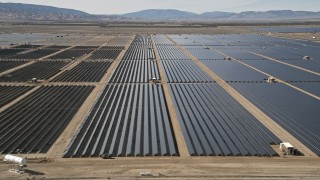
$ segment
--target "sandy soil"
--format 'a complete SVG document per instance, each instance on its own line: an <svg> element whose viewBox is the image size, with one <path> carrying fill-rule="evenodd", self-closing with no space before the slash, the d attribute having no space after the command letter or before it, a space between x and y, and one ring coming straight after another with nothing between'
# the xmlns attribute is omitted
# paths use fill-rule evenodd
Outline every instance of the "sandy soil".
<svg viewBox="0 0 320 180"><path fill-rule="evenodd" d="M185 159L175 158L120 158L108 160L94 158L88 159L56 159L55 161L47 163L34 163L30 162L24 174L21 175L9 172L7 164L0 164L0 179L90 179L178 179L320 179L320 161L316 158L305 159L295 158L273 158L229 157L200 157L198 158L189 158ZM150 172L153 176L146 177L140 176L140 172Z"/></svg>
<svg viewBox="0 0 320 180"><path fill-rule="evenodd" d="M246 27L231 27L227 26L215 27L185 27L181 28L177 27L160 27L162 28L157 27L155 28L151 27L145 28L147 27L110 27L88 26L63 26L61 25L57 26L35 25L0 25L0 33L60 33L68 33L75 34L73 33L92 34L103 34L107 35L126 34L145 34L149 33L151 34L155 33L160 34L187 34L191 33L212 34L219 34L242 33L249 33L251 32L250 28Z"/></svg>

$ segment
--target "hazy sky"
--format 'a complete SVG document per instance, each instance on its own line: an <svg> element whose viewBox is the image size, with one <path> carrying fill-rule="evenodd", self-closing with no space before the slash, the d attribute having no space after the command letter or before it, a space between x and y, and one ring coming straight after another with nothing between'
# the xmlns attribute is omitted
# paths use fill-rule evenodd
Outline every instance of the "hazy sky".
<svg viewBox="0 0 320 180"><path fill-rule="evenodd" d="M214 11L225 11L232 12L249 11L284 10L290 9L293 10L297 10L320 11L320 0L18 0L4 1L0 0L0 2L13 2L33 4L49 5L59 7L69 8L76 9L88 12L94 14L118 14L137 11L145 9L175 9L189 11L199 13Z"/></svg>

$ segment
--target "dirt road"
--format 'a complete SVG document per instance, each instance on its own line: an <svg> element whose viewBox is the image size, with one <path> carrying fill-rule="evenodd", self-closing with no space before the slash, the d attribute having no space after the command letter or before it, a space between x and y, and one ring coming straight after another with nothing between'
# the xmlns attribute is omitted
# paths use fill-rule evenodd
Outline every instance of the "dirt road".
<svg viewBox="0 0 320 180"><path fill-rule="evenodd" d="M30 162L25 173L21 175L15 174L8 171L8 164L0 163L0 179L33 179L31 178L40 179L108 179L157 179L320 179L320 161L316 158L267 158L263 157L259 158L255 157L210 157L188 158L185 159L172 157L174 158L118 158L110 160L106 160L98 158L80 159L58 159L53 162L45 163L34 163ZM153 176L146 177L140 176L140 172L150 172Z"/></svg>

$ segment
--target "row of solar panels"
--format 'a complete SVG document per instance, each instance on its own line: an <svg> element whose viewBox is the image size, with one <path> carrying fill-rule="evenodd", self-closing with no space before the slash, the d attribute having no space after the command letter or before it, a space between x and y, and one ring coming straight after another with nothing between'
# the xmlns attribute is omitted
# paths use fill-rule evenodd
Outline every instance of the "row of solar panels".
<svg viewBox="0 0 320 180"><path fill-rule="evenodd" d="M110 80L118 84L111 84L107 85L71 143L65 153L65 157L80 157L97 156L106 153L116 156L174 156L179 154L176 144L162 86L157 84L145 84L150 77L158 77L158 69L156 63L152 60L138 60L129 58L121 62ZM175 108L190 154L195 156L202 155L208 156L229 155L272 156L276 154L269 144L277 144L281 141L276 137L222 88L206 75L202 70L186 57L180 49L172 45L166 36L157 35L153 37L160 54L161 63L165 70L167 81L173 83L169 85ZM244 61L224 60L208 60L202 59L201 61L226 81L230 81L230 85L240 92L281 125L317 154L320 156L318 139L320 130L317 125L319 101L296 90L280 84L254 83L231 83L231 81L260 82L267 76L248 67L248 65L273 73L272 67L280 64L269 60L248 60ZM305 72L294 68L288 71L293 74ZM272 62L269 67L267 63L260 67L258 62ZM314 81L312 88L314 92L318 87ZM285 72L288 66L279 66ZM306 86L305 83L293 82L302 86ZM180 82L192 82L196 84L184 84ZM139 45L146 40L137 40ZM26 149L31 152L38 151L33 149ZM311 81L313 76L306 75ZM200 37L199 44L205 38ZM34 119L40 118L35 114ZM280 99L283 104L278 104ZM132 84L137 82L144 84ZM173 84L178 81L181 84ZM212 52L219 54L216 50Z"/></svg>
<svg viewBox="0 0 320 180"><path fill-rule="evenodd" d="M147 84L151 77L159 78L158 67L154 60L138 60L134 57L122 59L109 82L114 84L108 84L66 151L64 157L95 157L101 154L109 154L113 156L170 156L179 155L176 145L164 95L161 84ZM220 156L248 155L253 156L273 156L277 153L271 148L270 144L277 144L281 141L276 137L217 84L192 61L177 47L170 44L166 36L153 36L160 55L161 63L165 70L167 81L171 83L206 83L202 85L192 84L169 84L182 129L191 155ZM181 92L180 88L192 88ZM132 44L131 47L138 48L137 44ZM233 107L226 107L232 103ZM191 95L191 91L197 91Z"/></svg>
<svg viewBox="0 0 320 180"><path fill-rule="evenodd" d="M57 74L61 72L63 68L67 68L70 65L72 65L72 62L64 61L42 61L38 62L29 62L29 65L9 73L3 74L5 75L0 76L0 82L24 82L32 80L32 78L36 78L40 80L48 80ZM74 67L70 70L67 70L50 81L54 82L99 82L104 75L107 71L112 63L112 61L94 61L96 62L88 61L83 61ZM18 66L23 65L27 63L27 61L0 61L0 65L4 65L0 69L0 73Z"/></svg>
<svg viewBox="0 0 320 180"><path fill-rule="evenodd" d="M296 47L277 46L259 47L249 48L242 46L236 46L225 48L220 48L208 46L208 49L204 48L193 48L188 49L194 56L201 60L201 62L227 82L257 106L290 133L318 155L320 155L319 149L320 145L318 140L320 129L317 125L319 120L318 110L320 106L319 100L290 87L282 84L277 83L273 84L265 83L265 79L269 76L273 76L282 80L286 81L292 85L319 97L320 80L319 75L320 64L319 63L320 55L319 46L315 46L314 43L296 42L291 43L297 43ZM219 60L219 58L213 58L214 60L208 60L215 55L208 55L203 51L212 51L221 55L228 56L237 60ZM273 41L283 42L280 38L266 38ZM310 59L308 58L304 59L302 54L310 55ZM201 44L200 39L197 43ZM274 60L268 58L273 58Z"/></svg>

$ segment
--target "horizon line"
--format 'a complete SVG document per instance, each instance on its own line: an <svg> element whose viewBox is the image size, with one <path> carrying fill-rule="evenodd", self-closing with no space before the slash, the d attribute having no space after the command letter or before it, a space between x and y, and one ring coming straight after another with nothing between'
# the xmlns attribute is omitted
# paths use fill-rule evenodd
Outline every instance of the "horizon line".
<svg viewBox="0 0 320 180"><path fill-rule="evenodd" d="M65 9L80 11L91 15L121 15L139 12L149 10L174 10L183 12L187 12L196 14L200 15L206 13L216 12L235 13L252 12L262 12L281 11L287 11L300 12L298 11L307 12L320 12L320 11L304 10L297 10L289 9L275 10L269 9L271 10L250 10L235 12L237 11L221 11L217 10L201 12L196 12L185 10L178 9L164 8L158 8L160 9L154 8L150 8L133 11L123 13L109 14L100 13L94 14L95 13L90 13L84 10L76 9L71 8L63 7L48 5L39 4L29 3L24 3L6 2L0 2L0 4L19 4L32 5L41 6L58 8Z"/></svg>

